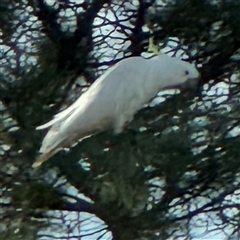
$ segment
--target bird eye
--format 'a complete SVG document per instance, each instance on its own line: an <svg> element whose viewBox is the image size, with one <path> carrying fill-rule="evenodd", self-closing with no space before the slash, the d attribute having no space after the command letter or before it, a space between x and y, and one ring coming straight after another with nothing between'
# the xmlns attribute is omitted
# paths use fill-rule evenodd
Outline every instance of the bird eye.
<svg viewBox="0 0 240 240"><path fill-rule="evenodd" d="M185 75L189 75L189 71L186 70L185 73Z"/></svg>

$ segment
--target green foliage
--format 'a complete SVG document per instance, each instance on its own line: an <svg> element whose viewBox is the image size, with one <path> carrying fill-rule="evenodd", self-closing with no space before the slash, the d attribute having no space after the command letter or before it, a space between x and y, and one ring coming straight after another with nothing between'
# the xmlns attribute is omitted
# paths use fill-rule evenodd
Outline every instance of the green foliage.
<svg viewBox="0 0 240 240"><path fill-rule="evenodd" d="M31 180L26 182L22 182L20 186L16 184L12 190L12 203L15 208L20 208L24 209L25 212L30 211L34 209L39 209L48 207L50 209L55 205L60 203L60 197L58 192L50 185L44 182L39 182L31 181Z"/></svg>

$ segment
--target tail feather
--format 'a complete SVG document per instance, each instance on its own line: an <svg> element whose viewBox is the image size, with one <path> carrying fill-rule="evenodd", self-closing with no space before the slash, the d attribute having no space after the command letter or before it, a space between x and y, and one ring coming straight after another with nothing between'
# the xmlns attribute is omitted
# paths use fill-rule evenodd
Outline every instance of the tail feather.
<svg viewBox="0 0 240 240"><path fill-rule="evenodd" d="M50 127L55 123L55 119L52 120L40 126L36 127L36 130L40 130L45 129Z"/></svg>
<svg viewBox="0 0 240 240"><path fill-rule="evenodd" d="M51 157L57 152L61 150L59 148L57 149L53 149L52 151L48 152L42 154L38 157L37 158L33 164L32 165L33 168L36 168L42 165L42 163L49 159Z"/></svg>

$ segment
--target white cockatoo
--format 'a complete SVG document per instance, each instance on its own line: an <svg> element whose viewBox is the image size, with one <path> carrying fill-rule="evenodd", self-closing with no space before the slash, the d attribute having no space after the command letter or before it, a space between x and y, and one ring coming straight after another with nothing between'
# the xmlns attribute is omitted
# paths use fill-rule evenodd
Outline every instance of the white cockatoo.
<svg viewBox="0 0 240 240"><path fill-rule="evenodd" d="M161 54L149 59L145 59L141 57L130 57L123 60L111 67L89 87L89 89L84 93L69 107L55 116L53 120L37 128L40 129L50 128L43 141L40 150L41 155L36 160L32 167L37 167L56 153L63 148L68 148L78 141L97 132L113 128L115 133L119 133L123 131L125 124L131 121L134 115L144 104L148 102L161 90L177 87L189 81L192 85L196 85L199 73L195 67L189 63L165 54Z"/></svg>

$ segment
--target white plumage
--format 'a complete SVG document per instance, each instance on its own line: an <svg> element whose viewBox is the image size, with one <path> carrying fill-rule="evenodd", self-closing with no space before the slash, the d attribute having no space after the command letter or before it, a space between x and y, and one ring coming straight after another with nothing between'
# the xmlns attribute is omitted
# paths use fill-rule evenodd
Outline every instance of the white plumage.
<svg viewBox="0 0 240 240"><path fill-rule="evenodd" d="M37 167L57 152L63 148L69 147L74 143L83 138L103 130L113 128L115 133L120 133L123 129L125 124L133 119L134 114L146 103L152 98L161 90L178 86L183 84L190 80L195 82L199 75L195 67L190 64L179 59L170 57L163 54L150 59L145 59L141 57L131 57L121 61L109 69L91 85L89 89L83 94L69 107L55 116L53 120L37 128L40 129L51 127L43 140L40 150L41 154L32 167Z"/></svg>

